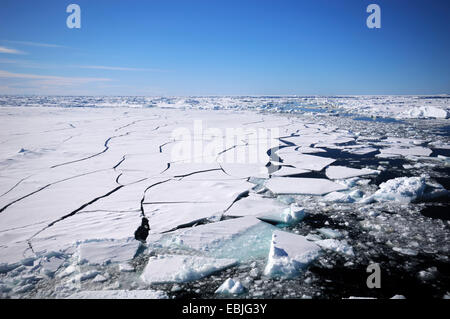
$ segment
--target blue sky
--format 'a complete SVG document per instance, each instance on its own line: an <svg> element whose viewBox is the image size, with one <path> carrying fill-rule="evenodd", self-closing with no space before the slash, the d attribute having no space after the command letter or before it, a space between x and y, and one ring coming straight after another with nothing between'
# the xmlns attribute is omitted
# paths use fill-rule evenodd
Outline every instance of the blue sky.
<svg viewBox="0 0 450 319"><path fill-rule="evenodd" d="M181 1L163 0L69 0L0 0L0 94L112 95L336 95L359 94L450 94L450 1L384 0L311 0L307 1L265 0L185 0ZM68 29L66 8L71 2L81 6L81 29ZM371 2L381 6L381 29L368 29L366 8Z"/></svg>

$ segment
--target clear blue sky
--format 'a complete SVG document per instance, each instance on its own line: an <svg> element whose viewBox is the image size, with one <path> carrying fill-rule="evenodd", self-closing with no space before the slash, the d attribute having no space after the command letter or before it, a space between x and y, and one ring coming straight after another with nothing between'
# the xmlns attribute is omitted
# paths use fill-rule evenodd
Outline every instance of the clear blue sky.
<svg viewBox="0 0 450 319"><path fill-rule="evenodd" d="M0 94L173 95L282 95L411 94L450 94L450 1L426 0L311 0L305 1L265 0L185 0L181 1L163 0L0 0ZM366 25L366 6L375 2L381 6L381 29L368 29ZM68 29L66 8L71 2L81 6L81 29Z"/></svg>

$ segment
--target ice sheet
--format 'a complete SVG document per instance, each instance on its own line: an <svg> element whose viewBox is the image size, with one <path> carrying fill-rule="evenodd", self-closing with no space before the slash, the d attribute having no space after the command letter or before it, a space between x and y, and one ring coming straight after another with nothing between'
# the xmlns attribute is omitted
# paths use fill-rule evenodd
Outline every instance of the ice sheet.
<svg viewBox="0 0 450 319"><path fill-rule="evenodd" d="M315 195L324 195L331 192L343 190L348 189L344 186L325 179L313 178L298 178L280 177L276 177L268 180L265 184L266 187L276 194L292 194Z"/></svg>

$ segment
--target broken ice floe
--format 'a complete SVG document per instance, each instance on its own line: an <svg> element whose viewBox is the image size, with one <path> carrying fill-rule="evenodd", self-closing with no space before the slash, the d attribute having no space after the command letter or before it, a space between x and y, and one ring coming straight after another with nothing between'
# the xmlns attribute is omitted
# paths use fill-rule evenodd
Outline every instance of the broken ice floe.
<svg viewBox="0 0 450 319"><path fill-rule="evenodd" d="M264 198L258 195L250 194L249 196L242 199L233 204L229 210L224 214L227 216L243 217L244 216L254 216L262 220L270 222L290 224L301 220L305 215L304 209L294 204L288 206L274 199L268 198Z"/></svg>
<svg viewBox="0 0 450 319"><path fill-rule="evenodd" d="M413 155L418 156L428 156L432 153L431 149L419 146L400 148L402 147L392 146L394 147L385 148L380 150L380 154L379 154L375 156L382 157L403 156L409 156Z"/></svg>
<svg viewBox="0 0 450 319"><path fill-rule="evenodd" d="M379 174L379 171L365 168L361 169L358 169L340 166L329 166L326 170L326 174L328 178L333 179L345 179L353 177L362 176L368 175Z"/></svg>
<svg viewBox="0 0 450 319"><path fill-rule="evenodd" d="M148 284L182 282L197 280L218 271L231 266L237 262L232 259L224 259L183 255L171 255L169 256L161 256L157 258L151 258L148 262L141 276L141 279Z"/></svg>
<svg viewBox="0 0 450 319"><path fill-rule="evenodd" d="M245 261L266 256L269 250L271 237L273 232L277 228L258 219L248 215L247 217L237 218L211 223L190 228L180 229L171 233L164 235L159 242L164 247L171 249L175 248L198 251L200 253L209 257L224 258L231 258L240 261Z"/></svg>
<svg viewBox="0 0 450 319"><path fill-rule="evenodd" d="M321 170L335 161L334 159L330 158L323 157L305 154L303 154L296 152L298 153L286 153L281 156L283 160L283 164L287 165L291 165L299 169L309 170L316 171L321 171Z"/></svg>
<svg viewBox="0 0 450 319"><path fill-rule="evenodd" d="M299 272L305 269L308 264L314 260L318 256L320 249L317 245L307 240L305 237L281 231L275 231L273 234L267 263L264 272L266 275L273 276L292 277L298 275Z"/></svg>
<svg viewBox="0 0 450 319"><path fill-rule="evenodd" d="M344 186L326 179L314 178L296 178L280 177L276 177L268 180L264 185L275 194L288 194L311 195L324 195L330 192L344 190L348 188Z"/></svg>

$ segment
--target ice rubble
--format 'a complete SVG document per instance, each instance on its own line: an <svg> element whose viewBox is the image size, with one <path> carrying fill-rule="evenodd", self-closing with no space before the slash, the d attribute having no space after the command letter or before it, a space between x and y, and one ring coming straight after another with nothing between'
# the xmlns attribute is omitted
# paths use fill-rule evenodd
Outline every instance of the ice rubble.
<svg viewBox="0 0 450 319"><path fill-rule="evenodd" d="M361 202L364 203L390 201L396 201L402 203L409 203L413 201L426 200L445 195L449 192L439 184L435 184L427 183L426 179L423 175L419 177L401 177L389 180L379 185L379 189L373 194L362 199Z"/></svg>
<svg viewBox="0 0 450 319"><path fill-rule="evenodd" d="M449 117L449 113L446 110L432 106L422 106L418 107L415 107L405 111L401 113L399 117L404 118L441 118L445 119Z"/></svg>
<svg viewBox="0 0 450 319"><path fill-rule="evenodd" d="M231 278L229 278L214 292L217 294L233 294L235 295L242 294L245 290L244 286L242 285L240 281L235 281Z"/></svg>
<svg viewBox="0 0 450 319"><path fill-rule="evenodd" d="M233 266L237 261L233 259L223 259L197 256L181 255L171 255L167 256L161 256L157 258L150 258L141 276L141 279L148 284L161 283L186 282L200 279L213 273L228 267Z"/></svg>
<svg viewBox="0 0 450 319"><path fill-rule="evenodd" d="M343 240L332 239L330 238L331 239L326 239L322 240L314 241L314 243L325 249L331 250L335 252L350 256L354 256L353 248L347 243Z"/></svg>
<svg viewBox="0 0 450 319"><path fill-rule="evenodd" d="M299 178L279 177L275 177L268 180L264 185L275 194L287 194L320 195L324 195L331 192L343 190L348 189L344 185L338 184L326 179L314 178Z"/></svg>
<svg viewBox="0 0 450 319"><path fill-rule="evenodd" d="M274 231L272 238L268 260L264 272L267 276L273 276L292 277L297 275L301 271L305 269L308 264L314 260L318 256L320 249L317 245L309 241L305 237L281 231Z"/></svg>

